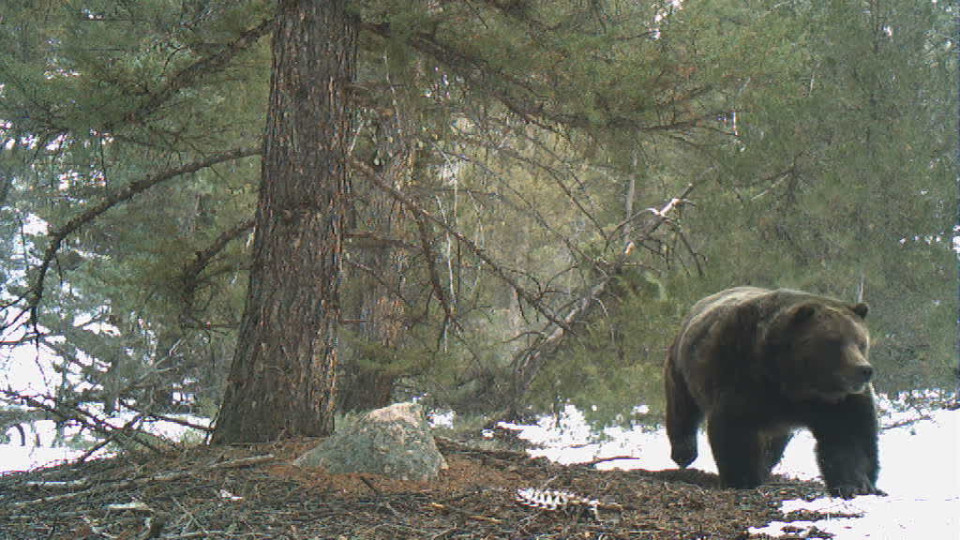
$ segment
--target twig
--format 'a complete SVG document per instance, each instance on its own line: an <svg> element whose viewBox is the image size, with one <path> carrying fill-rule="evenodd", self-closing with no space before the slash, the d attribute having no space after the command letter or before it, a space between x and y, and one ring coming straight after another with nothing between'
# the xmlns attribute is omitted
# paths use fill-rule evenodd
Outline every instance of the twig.
<svg viewBox="0 0 960 540"><path fill-rule="evenodd" d="M237 468L253 466L273 461L277 458L272 454L264 454L266 455L252 456L219 463L208 466L206 469L212 470Z"/></svg>
<svg viewBox="0 0 960 540"><path fill-rule="evenodd" d="M119 537L108 533L105 528L95 524L91 518L85 515L82 518L89 528L91 532L98 536L101 536L108 539L114 539Z"/></svg>
<svg viewBox="0 0 960 540"><path fill-rule="evenodd" d="M23 485L29 487L33 487L47 489L65 489L84 488L91 484L87 478L80 479L67 481L29 481L24 483Z"/></svg>
<svg viewBox="0 0 960 540"><path fill-rule="evenodd" d="M376 495L379 497L382 497L382 493L369 479L364 476L360 476L360 480Z"/></svg>
<svg viewBox="0 0 960 540"><path fill-rule="evenodd" d="M625 460L635 460L640 459L635 456L627 455L623 455L619 456L615 456L602 458L598 458L587 462L580 463L580 465L588 467L592 467L598 464L612 461Z"/></svg>
<svg viewBox="0 0 960 540"><path fill-rule="evenodd" d="M83 496L88 496L104 492L122 490L156 482L168 482L193 477L199 472L195 470L184 470L174 472L116 482L97 484L85 490L14 503L10 503L10 507L19 508L34 505L60 501ZM253 456L210 465L202 468L201 471L210 471L253 466L268 462L274 461L276 457L272 454Z"/></svg>
<svg viewBox="0 0 960 540"><path fill-rule="evenodd" d="M134 500L126 503L119 503L105 504L104 509L112 511L127 511L150 512L155 512L150 506L143 502Z"/></svg>
<svg viewBox="0 0 960 540"><path fill-rule="evenodd" d="M428 506L437 510L447 511L459 514L469 519L497 524L503 523L502 520L485 516L472 514L464 510L439 503L433 502L427 504Z"/></svg>

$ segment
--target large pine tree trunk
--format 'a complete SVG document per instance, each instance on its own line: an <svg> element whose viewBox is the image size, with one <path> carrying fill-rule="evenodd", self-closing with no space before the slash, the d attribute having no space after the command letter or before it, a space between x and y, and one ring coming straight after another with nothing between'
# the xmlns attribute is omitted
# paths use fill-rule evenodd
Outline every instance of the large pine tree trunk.
<svg viewBox="0 0 960 540"><path fill-rule="evenodd" d="M212 442L223 443L267 441L283 436L318 436L332 433L335 383L343 227L346 203L346 157L350 120L347 104L347 88L353 79L357 30L346 11L346 1L279 0L276 31L273 44L273 66L250 283L236 350Z"/></svg>

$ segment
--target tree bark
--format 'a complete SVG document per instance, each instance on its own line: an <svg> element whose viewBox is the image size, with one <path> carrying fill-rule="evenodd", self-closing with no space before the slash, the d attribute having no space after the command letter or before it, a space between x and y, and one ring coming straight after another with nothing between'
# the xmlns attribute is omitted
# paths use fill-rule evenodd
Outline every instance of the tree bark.
<svg viewBox="0 0 960 540"><path fill-rule="evenodd" d="M279 0L273 47L272 79L264 146L251 275L237 346L212 441L218 443L270 441L283 436L323 436L332 432L334 411L343 233L347 201L346 160L351 125L346 93L353 79L356 60L356 24L346 11L346 1Z"/></svg>

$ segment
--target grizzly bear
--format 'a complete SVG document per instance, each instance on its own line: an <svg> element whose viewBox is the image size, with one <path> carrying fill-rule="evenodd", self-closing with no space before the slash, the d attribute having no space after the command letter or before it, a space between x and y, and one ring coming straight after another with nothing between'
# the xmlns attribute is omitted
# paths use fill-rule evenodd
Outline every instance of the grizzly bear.
<svg viewBox="0 0 960 540"><path fill-rule="evenodd" d="M697 458L696 433L705 417L708 437L723 486L748 489L762 484L780 459L795 428L807 427L816 439L816 455L822 477L831 495L849 498L861 494L882 494L876 487L878 472L878 423L871 381L873 369L868 360L869 336L864 320L869 308L864 304L849 305L830 298L788 289L770 290L752 287L736 287L707 297L695 304L670 348L665 366L667 413L666 425L674 462L685 468Z"/></svg>

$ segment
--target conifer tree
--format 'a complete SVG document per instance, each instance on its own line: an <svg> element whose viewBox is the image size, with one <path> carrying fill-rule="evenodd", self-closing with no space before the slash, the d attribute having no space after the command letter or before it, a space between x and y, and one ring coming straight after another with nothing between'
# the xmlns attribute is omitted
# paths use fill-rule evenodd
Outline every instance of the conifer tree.
<svg viewBox="0 0 960 540"><path fill-rule="evenodd" d="M334 393L338 355L337 344L345 219L347 210L347 150L351 115L346 94L355 74L356 23L347 12L345 1L280 0L273 43L273 67L250 282L235 355L212 441L220 443L268 441L281 436L326 436L333 431Z"/></svg>
<svg viewBox="0 0 960 540"><path fill-rule="evenodd" d="M271 40L282 1L149 1L137 2L10 2L0 20L0 130L0 236L4 342L34 341L57 357L72 383L56 390L65 402L161 411L225 403L218 440L260 440L286 434L329 431L334 363L344 387L342 406L362 408L409 396L470 412L547 410L572 401L608 420L639 402L655 402L662 351L681 313L699 296L733 284L786 285L871 302L882 383L894 388L943 383L953 323L955 254L950 250L955 137L948 111L956 110L953 17L945 4L892 0L864 3L621 2L353 1L346 6L356 31L354 75L307 87L289 106L272 99L293 86L271 90ZM319 243L310 260L274 250L270 240L297 234ZM288 138L282 127L301 118L319 129ZM270 171L312 159L300 177ZM320 117L350 107L325 135ZM272 400L288 398L307 408L291 414ZM309 47L335 46L321 27ZM323 147L325 156L286 150ZM334 88L333 101L312 94ZM244 428L241 415L261 425Z"/></svg>

